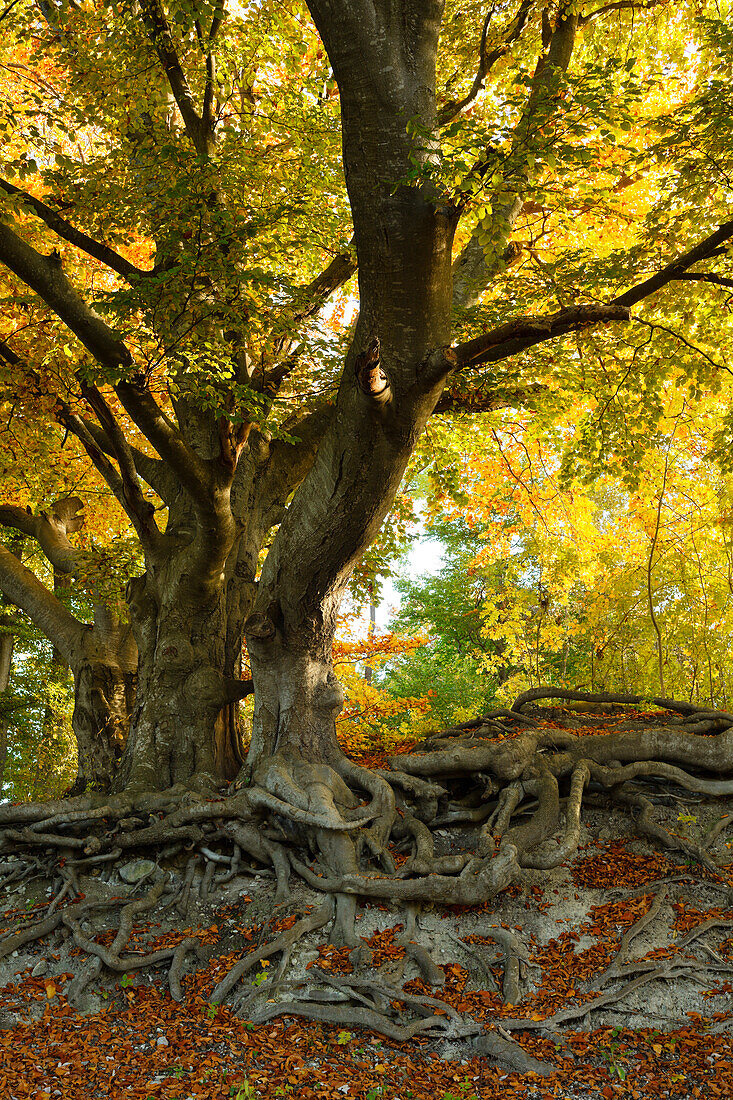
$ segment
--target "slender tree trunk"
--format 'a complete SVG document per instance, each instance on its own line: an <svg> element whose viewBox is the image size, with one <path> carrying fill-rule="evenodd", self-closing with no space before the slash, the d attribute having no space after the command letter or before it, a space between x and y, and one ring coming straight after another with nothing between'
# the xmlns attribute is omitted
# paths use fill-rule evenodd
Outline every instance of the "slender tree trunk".
<svg viewBox="0 0 733 1100"><path fill-rule="evenodd" d="M367 635L367 641L371 644L375 633L376 621L376 607L374 601L374 584L371 580L368 587L369 603L369 621ZM367 684L371 686L373 679L373 668L370 658L365 666L364 675L364 679Z"/></svg>
<svg viewBox="0 0 733 1100"><path fill-rule="evenodd" d="M0 613L0 708L2 707L2 696L8 691L10 682L15 641L15 635L10 631L11 621L10 616ZM8 747L7 743L8 723L6 717L0 709L0 791L2 791Z"/></svg>

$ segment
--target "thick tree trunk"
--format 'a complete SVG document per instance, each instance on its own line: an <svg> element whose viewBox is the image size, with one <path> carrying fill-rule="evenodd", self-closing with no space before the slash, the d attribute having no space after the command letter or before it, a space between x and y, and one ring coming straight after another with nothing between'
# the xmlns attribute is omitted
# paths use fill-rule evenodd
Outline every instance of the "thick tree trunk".
<svg viewBox="0 0 733 1100"><path fill-rule="evenodd" d="M128 736L130 719L134 707L137 678L137 650L128 625L109 633L93 628L84 640L83 653L73 666L75 698L72 725L78 747L78 775L72 793L79 793L87 789L106 791L110 789Z"/></svg>
<svg viewBox="0 0 733 1100"><path fill-rule="evenodd" d="M225 604L222 590L198 594L194 583L190 587L178 577L174 583L154 585L148 574L129 583L128 596L138 649L138 698L125 751L115 782L116 788L155 790L183 783L210 789L219 785L225 777L217 761L215 730L217 719L226 703L222 675L226 630Z"/></svg>
<svg viewBox="0 0 733 1100"><path fill-rule="evenodd" d="M432 361L449 342L451 306L451 247L457 215L427 183L405 182L418 161L429 169L435 117L435 54L442 4L417 4L408 28L382 24L377 13L375 27L360 27L358 14L324 0L309 4L341 88L344 159L358 254L360 316L339 389L336 416L319 449L317 458L290 506L263 567L254 614L245 626L256 695L254 732L246 772L257 781L268 772L268 757L299 753L305 760L328 762L338 753L332 724L340 695L331 664L331 647L339 602L352 567L374 538L396 494L414 445L439 397L445 377Z"/></svg>

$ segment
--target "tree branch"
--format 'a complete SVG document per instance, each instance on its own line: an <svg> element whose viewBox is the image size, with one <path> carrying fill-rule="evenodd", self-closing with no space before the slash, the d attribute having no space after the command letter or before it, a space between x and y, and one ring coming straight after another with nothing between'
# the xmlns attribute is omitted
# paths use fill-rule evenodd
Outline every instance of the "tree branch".
<svg viewBox="0 0 733 1100"><path fill-rule="evenodd" d="M666 3L666 0L648 0L648 2L639 2L639 0L615 0L587 14L579 16L579 26L584 26L600 16L612 11L630 10L639 11L645 11L660 5Z"/></svg>
<svg viewBox="0 0 733 1100"><path fill-rule="evenodd" d="M713 233L680 257L668 264L655 274L613 299L610 305L633 306L674 280L679 279L691 267L702 260L709 259L724 242L733 239L733 220L723 224Z"/></svg>
<svg viewBox="0 0 733 1100"><path fill-rule="evenodd" d="M612 303L608 305L597 304L573 306L544 317L519 317L487 333L458 345L451 350L456 359L452 369L463 369L506 359L534 345L589 325L594 325L617 321L628 321L631 316L627 306Z"/></svg>
<svg viewBox="0 0 733 1100"><path fill-rule="evenodd" d="M131 449L116 419L101 393L97 388L80 381L82 395L94 411L104 431L111 443L114 456L119 466L125 509L142 541L150 547L156 547L160 534L154 519L155 508L144 497Z"/></svg>
<svg viewBox="0 0 733 1100"><path fill-rule="evenodd" d="M101 365L114 370L132 364L132 356L120 336L92 309L87 305L65 276L59 254L55 251L47 257L38 252L19 237L5 224L0 221L0 260L47 303L75 334Z"/></svg>
<svg viewBox="0 0 733 1100"><path fill-rule="evenodd" d="M207 124L205 119L197 113L193 96L174 43L172 33L160 0L141 0L140 7L149 38L162 65L182 117L187 134L199 155L208 159L212 151L213 143L213 130Z"/></svg>
<svg viewBox="0 0 733 1100"><path fill-rule="evenodd" d="M101 262L116 272L129 282L134 282L136 278L144 277L150 273L139 269L110 247L97 241L78 229L43 202L5 180L0 179L0 190L9 195L20 198L24 207L28 207L52 230L60 237Z"/></svg>
<svg viewBox="0 0 733 1100"><path fill-rule="evenodd" d="M534 345L586 326L630 319L630 308L683 275L688 268L714 254L723 243L733 238L733 220L723 225L715 232L655 274L613 299L610 303L573 306L546 317L519 317L489 332L449 349L445 356L444 369L446 373L508 358Z"/></svg>
<svg viewBox="0 0 733 1100"><path fill-rule="evenodd" d="M729 278L712 273L695 273L685 272L674 277L676 281L700 281L729 288L733 288L733 278Z"/></svg>
<svg viewBox="0 0 733 1100"><path fill-rule="evenodd" d="M83 501L74 495L58 499L48 510L35 515L28 509L12 505L0 505L0 524L34 538L40 546L45 556L56 572L74 575L87 557L69 542L68 534L80 530L83 525Z"/></svg>
<svg viewBox="0 0 733 1100"><path fill-rule="evenodd" d="M115 386L115 390L123 406L166 464L171 468L200 511L210 516L216 512L212 494L213 482L209 469L205 463L187 443L162 410L148 389L138 381L122 381Z"/></svg>
<svg viewBox="0 0 733 1100"><path fill-rule="evenodd" d="M129 443L127 445L133 458L135 466L139 475L156 493L168 505L180 489L180 485L176 482L165 464L158 458L152 457ZM93 420L80 416L79 419L101 451L113 458L115 453L110 440L102 427Z"/></svg>
<svg viewBox="0 0 733 1100"><path fill-rule="evenodd" d="M516 15L509 25L500 43L490 50L487 49L489 27L495 8L491 8L485 18L479 49L479 63L476 75L470 90L461 100L452 100L445 103L439 112L438 119L439 126L445 126L474 102L484 87L484 81L495 63L500 59L521 36L527 24L530 11L534 5L533 0L522 0Z"/></svg>
<svg viewBox="0 0 733 1100"><path fill-rule="evenodd" d="M0 543L0 589L9 600L26 613L59 651L68 665L73 666L78 655L77 650L85 628L64 606L13 553Z"/></svg>
<svg viewBox="0 0 733 1100"><path fill-rule="evenodd" d="M271 362L280 359L284 354L289 355L294 342L294 333L303 322L317 315L334 292L346 283L357 270L357 260L354 252L350 251L337 254L320 274L314 278L310 283L294 290L290 304L282 311L279 327L284 331L276 338L271 354ZM266 374L263 386L266 393L268 386L268 378ZM349 246L353 246L353 238Z"/></svg>
<svg viewBox="0 0 733 1100"><path fill-rule="evenodd" d="M224 0L220 0L212 19L209 31L207 44L204 43L204 37L200 22L196 20L196 28L205 62L206 76L202 106L202 124L213 135L215 123L214 112L215 90L215 61L212 47L226 16L226 12Z"/></svg>
<svg viewBox="0 0 733 1100"><path fill-rule="evenodd" d="M123 481L118 471L103 452L89 431L83 419L77 414L73 413L68 405L60 400L58 404L58 419L63 425L78 438L95 467L109 487L113 494L134 524L136 518L128 512L125 497Z"/></svg>
<svg viewBox="0 0 733 1100"><path fill-rule="evenodd" d="M548 387L538 382L524 387L495 389L491 390L480 389L466 392L452 392L448 389L444 390L433 411L433 415L461 412L472 413L490 412L505 408L515 408L526 404L531 400L548 391Z"/></svg>
<svg viewBox="0 0 733 1100"><path fill-rule="evenodd" d="M553 115L558 99L558 77L567 71L574 50L577 33L578 16L560 12L554 29L542 37L546 50L539 58L524 111L514 131L511 148L506 158L502 180L492 198L491 226L494 231L492 251L489 255L478 240L479 225L453 265L454 279L454 307L466 308L476 303L491 277L506 267L517 256L517 250L512 248L511 236L523 208L524 196L532 177L527 166L527 154L532 144L536 144ZM468 175L484 178L491 164L491 149L487 155ZM517 171L512 166L518 156L520 167Z"/></svg>

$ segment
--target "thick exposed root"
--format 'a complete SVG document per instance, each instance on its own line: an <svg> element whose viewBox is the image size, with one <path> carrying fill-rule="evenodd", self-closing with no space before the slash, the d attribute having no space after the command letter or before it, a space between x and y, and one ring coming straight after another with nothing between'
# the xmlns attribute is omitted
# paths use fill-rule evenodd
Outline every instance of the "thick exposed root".
<svg viewBox="0 0 733 1100"><path fill-rule="evenodd" d="M163 900L188 921L196 907L206 904L249 863L276 879L275 906L288 902L296 877L326 897L323 906L239 960L214 990L212 1001L240 1000L241 980L266 958L279 956L279 970L264 999L248 982L244 1009L257 1022L288 1014L370 1028L401 1042L415 1035L470 1037L479 1033L478 1024L447 1010L443 1002L407 994L397 977L368 973L371 954L357 934L355 922L361 899L387 899L408 905L404 967L437 990L445 976L420 940L415 915L420 904L480 906L523 877L524 868L546 870L567 862L578 848L585 797L624 808L642 835L717 874L709 847L730 821L726 816L698 843L665 830L654 818L654 792L667 789L714 797L733 795L733 715L655 700L675 714L638 728L588 734L546 725L521 711L531 700L559 698L618 705L637 702L636 697L590 696L550 688L521 696L510 710L493 713L426 741L423 750L391 758L391 769L370 770L342 757L327 765L279 754L256 770L250 787L214 799L182 788L159 793L80 798L44 806L0 806L0 886L13 887L41 874L55 884L41 920L0 941L0 958L64 928L89 961L71 990L77 996L105 968L117 974L165 964L172 997L182 998L181 979L191 953L203 950L198 937L188 936L176 946L136 955L128 947L136 920ZM629 960L632 942L665 905L661 893L645 916L624 936L616 959L587 991L587 1000L541 1022L524 1019L502 1021L507 1034L482 1035L481 1050L527 1071L528 1059L507 1033L520 1028L556 1028L613 1003L649 982L710 972L714 959L681 957L682 937L669 960ZM352 946L356 975L297 986L287 980L292 949L302 937L329 924L330 942ZM144 896L112 901L80 899L80 877L93 869L106 873L131 856L150 859L137 883L148 882ZM491 932L503 955L502 995L507 1005L521 1001L528 958L519 939L506 929ZM123 905L113 943L102 946L84 928L85 914ZM478 947L459 943L493 984L490 966ZM451 831L452 849L435 836L447 827ZM175 881L166 863L175 858L181 868Z"/></svg>

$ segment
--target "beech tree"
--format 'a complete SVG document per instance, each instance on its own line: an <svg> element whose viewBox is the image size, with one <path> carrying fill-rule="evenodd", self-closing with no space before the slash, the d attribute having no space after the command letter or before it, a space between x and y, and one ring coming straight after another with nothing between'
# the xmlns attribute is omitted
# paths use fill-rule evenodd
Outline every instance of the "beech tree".
<svg viewBox="0 0 733 1100"><path fill-rule="evenodd" d="M633 327L632 310L685 279L726 286L727 244L733 237L723 184L671 217L675 234L638 233L624 254L586 270L568 246L571 286L560 285L558 256L530 315L512 273L523 256L531 266L562 202L565 221L605 208L641 174L654 111L648 110L632 146L607 163L604 153L646 101L632 49L682 64L684 39L664 4L444 4L439 0L321 0L229 10L224 2L140 0L139 4L20 5L4 13L5 33L33 44L12 75L19 105L4 121L35 132L9 166L23 179L4 181L0 258L6 269L5 385L56 418L59 442L75 438L130 522L143 553L144 570L127 581L124 607L100 591L88 553L74 542L84 501L71 492L29 510L9 499L0 522L35 541L55 571L77 578L95 606L93 623L83 623L8 547L0 547L0 589L45 631L75 672L81 778L113 794L1 810L4 824L50 820L88 831L90 822L171 810L128 834L124 847L164 844L214 820L239 846L276 865L281 896L291 869L337 898L335 937L351 943L356 895L470 904L485 900L517 878L523 866L549 866L573 848L584 787L591 779L613 788L640 772L672 776L693 789L713 789L676 766L731 770L730 743L675 730L583 739L534 735L520 699L509 717L530 730L507 743L445 741L380 773L354 764L337 743L334 724L344 699L331 662L337 610L351 572L389 513L411 455L430 418L463 409L477 413L536 398L549 384L512 366L527 351L606 327L609 344ZM481 786L494 808L477 852L435 857L429 831L458 781ZM558 825L558 783L570 784L567 836L553 856L535 853ZM236 704L254 692L251 746L242 754ZM725 73L728 55L713 34L699 72ZM671 195L659 149L646 165L662 205ZM395 873L390 836L413 844L408 869ZM522 800L537 796L540 806L527 826L508 828ZM287 849L308 840L317 852L322 877ZM672 104L682 161L691 145ZM222 784L233 779L238 792L222 798ZM252 678L241 675L244 642ZM87 850L114 843L102 835ZM671 123L659 142L674 142Z"/></svg>

